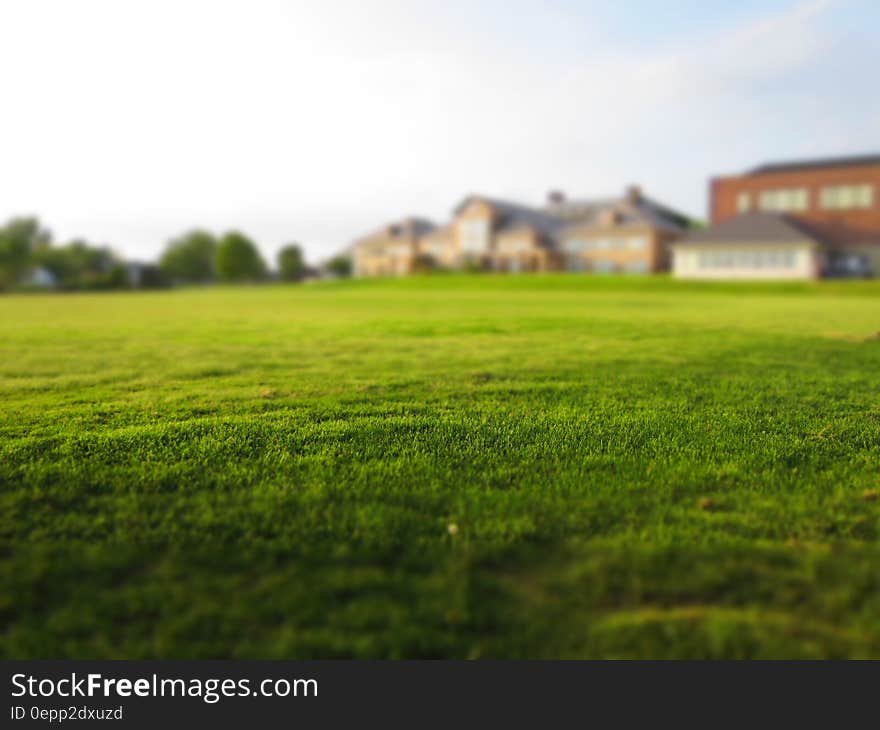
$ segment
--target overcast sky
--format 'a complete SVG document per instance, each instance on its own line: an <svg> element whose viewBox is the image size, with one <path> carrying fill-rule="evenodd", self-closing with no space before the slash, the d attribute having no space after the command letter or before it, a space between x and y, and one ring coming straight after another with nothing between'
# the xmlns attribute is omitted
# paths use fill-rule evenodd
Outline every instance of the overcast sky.
<svg viewBox="0 0 880 730"><path fill-rule="evenodd" d="M539 204L551 187L575 197L614 194L636 181L649 195L694 215L705 216L707 177L741 170L766 160L880 151L880 95L878 91L880 4L875 0L566 0L234 0L54 0L0 0L0 218L37 213L61 240L82 236L140 260L157 256L168 238L196 225L219 231L235 226L255 238L268 258L287 241L300 241L313 261L344 247L352 238L396 217L417 213L442 221L462 195L472 191Z"/></svg>

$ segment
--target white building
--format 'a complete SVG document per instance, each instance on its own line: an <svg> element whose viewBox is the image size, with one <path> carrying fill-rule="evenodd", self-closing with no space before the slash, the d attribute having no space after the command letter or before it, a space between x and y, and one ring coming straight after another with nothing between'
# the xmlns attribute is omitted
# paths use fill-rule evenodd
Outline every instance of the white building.
<svg viewBox="0 0 880 730"><path fill-rule="evenodd" d="M706 229L692 232L673 245L673 274L679 278L704 279L816 279L826 271L830 248L804 225L781 213L753 212L739 215Z"/></svg>

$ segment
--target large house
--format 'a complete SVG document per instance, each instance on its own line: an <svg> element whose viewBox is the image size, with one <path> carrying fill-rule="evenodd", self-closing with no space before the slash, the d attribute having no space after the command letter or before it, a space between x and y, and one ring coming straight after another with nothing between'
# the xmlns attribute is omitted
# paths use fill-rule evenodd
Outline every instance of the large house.
<svg viewBox="0 0 880 730"><path fill-rule="evenodd" d="M690 233L674 245L674 274L685 278L749 278L810 279L825 276L864 276L880 274L880 155L762 165L744 174L714 179L710 185L710 228Z"/></svg>
<svg viewBox="0 0 880 730"><path fill-rule="evenodd" d="M622 197L600 200L569 200L560 192L552 192L543 206L533 207L480 195L468 195L454 208L451 221L441 227L421 218L409 218L391 224L354 242L352 249L354 272L358 276L401 275L431 268L465 269L474 268L506 272L569 270L574 271L647 273L668 269L670 256L669 245L689 229L691 222L687 216L647 197L634 185Z"/></svg>

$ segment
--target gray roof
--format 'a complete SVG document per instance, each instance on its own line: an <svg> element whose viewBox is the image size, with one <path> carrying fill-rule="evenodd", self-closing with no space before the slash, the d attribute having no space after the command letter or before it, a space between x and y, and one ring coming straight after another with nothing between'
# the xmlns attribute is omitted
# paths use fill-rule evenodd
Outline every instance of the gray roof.
<svg viewBox="0 0 880 730"><path fill-rule="evenodd" d="M429 219L411 216L388 224L367 234L358 238L350 245L348 251L362 243L380 236L388 236L392 238L408 237L413 237L417 238L433 231L438 227Z"/></svg>
<svg viewBox="0 0 880 730"><path fill-rule="evenodd" d="M459 214L472 200L481 200L493 206L500 213L498 231L507 231L526 226L531 227L550 239L555 239L566 227L601 226L602 213L613 208L620 214L619 224L647 223L655 227L680 233L688 229L691 221L688 217L644 196L635 201L626 196L613 198L568 200L535 208L504 200L472 194L465 197L454 209L454 214Z"/></svg>
<svg viewBox="0 0 880 730"><path fill-rule="evenodd" d="M763 212L756 211L739 215L702 230L693 231L678 242L681 244L779 243L812 241L822 243L821 239L803 223L781 213Z"/></svg>
<svg viewBox="0 0 880 730"><path fill-rule="evenodd" d="M437 227L435 223L425 218L415 217L411 217L402 221L402 225L410 230L414 236L418 236L423 235L432 231Z"/></svg>
<svg viewBox="0 0 880 730"><path fill-rule="evenodd" d="M558 217L538 208L532 208L521 204L480 195L472 194L465 197L454 209L454 214L459 214L472 200L481 200L492 206L499 214L498 226L496 230L500 232L509 231L525 227L534 228L539 234L553 238L565 223Z"/></svg>
<svg viewBox="0 0 880 730"><path fill-rule="evenodd" d="M872 165L880 165L880 155L873 154L850 156L834 158L826 158L798 161L786 161L763 164L745 173L751 175L758 175L771 173L790 172L812 169L867 166Z"/></svg>
<svg viewBox="0 0 880 730"><path fill-rule="evenodd" d="M624 196L620 198L612 198L596 200L574 200L548 206L546 209L564 218L569 225L578 227L589 226L601 226L602 213L610 209L616 210L620 216L620 225L645 223L655 227L677 233L682 233L690 228L691 222L689 217L660 204L649 198L640 196L636 201Z"/></svg>

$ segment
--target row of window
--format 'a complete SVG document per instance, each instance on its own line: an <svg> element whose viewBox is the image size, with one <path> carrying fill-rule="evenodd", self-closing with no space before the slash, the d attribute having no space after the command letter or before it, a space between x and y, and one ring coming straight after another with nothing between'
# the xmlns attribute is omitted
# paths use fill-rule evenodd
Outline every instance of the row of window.
<svg viewBox="0 0 880 730"><path fill-rule="evenodd" d="M648 247L648 241L647 237L616 238L586 239L571 239L565 242L564 247L569 252L575 253L596 250L635 250L639 251L644 250Z"/></svg>
<svg viewBox="0 0 880 730"><path fill-rule="evenodd" d="M412 255L413 251L412 247L408 244L391 244L386 246L372 247L366 250L366 254L371 257L403 257Z"/></svg>
<svg viewBox="0 0 880 730"><path fill-rule="evenodd" d="M647 273L649 270L647 262L642 260L629 262L624 264L620 264L614 261L600 259L591 261L578 257L569 257L566 263L567 270L575 272L594 271L600 273L613 273L617 272L640 273Z"/></svg>
<svg viewBox="0 0 880 730"><path fill-rule="evenodd" d="M520 239L516 239L512 240L507 240L498 247L504 252L513 254L520 253L526 253L532 250L532 245L528 240Z"/></svg>
<svg viewBox="0 0 880 730"><path fill-rule="evenodd" d="M796 252L783 250L767 250L763 251L745 251L733 252L729 251L707 252L700 253L698 257L698 268L714 269L721 268L753 269L758 268L787 269L794 268L797 259Z"/></svg>
<svg viewBox="0 0 880 730"><path fill-rule="evenodd" d="M564 247L570 253L582 253L588 251L645 251L648 247L648 238L644 236L634 236L627 238L602 238L586 239L574 238L565 242ZM465 229L465 235L462 241L462 253L483 253L489 250L487 239L488 229L481 227L469 227ZM512 240L504 243L503 247L504 253L526 253L532 248L528 241L522 240ZM435 256L441 256L447 245L442 243L436 243L428 246L428 252Z"/></svg>
<svg viewBox="0 0 880 730"><path fill-rule="evenodd" d="M819 192L819 204L822 209L830 210L867 209L874 206L874 187L868 183L858 185L843 185L823 186ZM809 190L805 187L795 187L761 191L757 198L758 208L765 211L792 212L806 211L809 207ZM737 208L740 213L752 210L754 201L751 192L741 192L737 197Z"/></svg>
<svg viewBox="0 0 880 730"><path fill-rule="evenodd" d="M873 204L874 187L870 185L859 185L857 186L831 186L823 188L821 192L821 204L823 208L830 209L871 208Z"/></svg>

